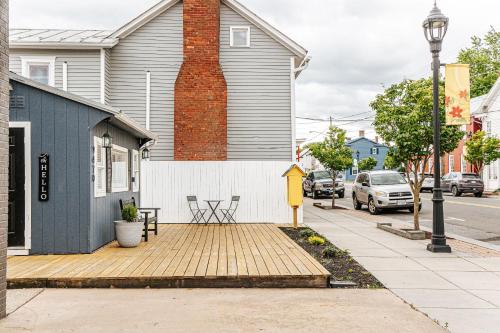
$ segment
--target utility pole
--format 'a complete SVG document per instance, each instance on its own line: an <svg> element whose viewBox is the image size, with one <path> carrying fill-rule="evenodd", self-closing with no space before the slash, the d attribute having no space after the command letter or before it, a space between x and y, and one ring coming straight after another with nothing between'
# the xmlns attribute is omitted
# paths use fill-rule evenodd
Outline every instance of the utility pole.
<svg viewBox="0 0 500 333"><path fill-rule="evenodd" d="M333 123L332 116L329 117L330 121L330 127L334 126L333 125Z"/></svg>

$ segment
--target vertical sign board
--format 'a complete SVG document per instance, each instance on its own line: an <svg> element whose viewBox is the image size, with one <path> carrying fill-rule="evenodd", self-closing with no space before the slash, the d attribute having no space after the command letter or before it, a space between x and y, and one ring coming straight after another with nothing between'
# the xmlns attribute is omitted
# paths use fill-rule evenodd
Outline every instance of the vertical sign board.
<svg viewBox="0 0 500 333"><path fill-rule="evenodd" d="M39 201L48 201L49 199L49 155L45 153L44 153L39 156Z"/></svg>
<svg viewBox="0 0 500 333"><path fill-rule="evenodd" d="M445 82L445 99L446 121L446 125L469 125L471 120L470 101L470 79L469 64L448 64L445 71L446 75Z"/></svg>

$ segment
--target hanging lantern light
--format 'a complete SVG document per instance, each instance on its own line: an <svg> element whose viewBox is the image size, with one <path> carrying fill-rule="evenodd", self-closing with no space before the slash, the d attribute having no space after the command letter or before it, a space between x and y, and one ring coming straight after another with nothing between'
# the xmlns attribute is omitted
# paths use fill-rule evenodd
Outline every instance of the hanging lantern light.
<svg viewBox="0 0 500 333"><path fill-rule="evenodd" d="M109 133L109 121L107 121L107 126L106 133L102 135L103 148L112 148L112 138L110 134Z"/></svg>
<svg viewBox="0 0 500 333"><path fill-rule="evenodd" d="M145 160L149 160L150 158L150 151L147 147L143 149L142 154L142 159Z"/></svg>

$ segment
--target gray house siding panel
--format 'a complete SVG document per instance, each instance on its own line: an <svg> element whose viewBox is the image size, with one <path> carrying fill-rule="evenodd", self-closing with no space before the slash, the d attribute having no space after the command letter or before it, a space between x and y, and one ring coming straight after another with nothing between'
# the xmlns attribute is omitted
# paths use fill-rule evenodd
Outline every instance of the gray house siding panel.
<svg viewBox="0 0 500 333"><path fill-rule="evenodd" d="M126 199L135 198L138 205L139 201L139 192L132 192L132 184L130 184L130 191L125 192L107 193L105 197L94 197L94 187L92 183L91 192L92 209L90 210L91 214L91 226L90 230L91 234L91 242L90 247L92 251L98 248L104 244L108 243L115 239L114 225L113 221L121 219L119 204L119 199ZM138 150L139 146L138 141L122 130L109 125L109 132L113 139L113 143L123 147L129 149L129 158L131 158L131 154L130 150L134 149ZM106 123L100 123L95 127L91 138L92 142L94 136L100 137L106 132L107 128Z"/></svg>
<svg viewBox="0 0 500 333"><path fill-rule="evenodd" d="M152 148L152 160L173 160L173 138L174 128L173 124L174 106L174 84L183 59L183 45L182 2L174 6L125 38L111 50L111 89L110 104L123 110L124 113L133 118L141 124L145 126L146 110L146 71L151 71L150 129L159 136L158 143Z"/></svg>
<svg viewBox="0 0 500 333"><path fill-rule="evenodd" d="M221 11L220 60L228 86L228 160L291 160L292 144L291 116L290 59L293 55L290 51L227 6L221 5ZM251 32L251 48L230 48L230 26L250 26Z"/></svg>
<svg viewBox="0 0 500 333"><path fill-rule="evenodd" d="M105 104L109 104L111 95L111 65L112 67L111 60L111 50L107 49L105 51Z"/></svg>
<svg viewBox="0 0 500 333"><path fill-rule="evenodd" d="M63 63L67 61L68 67L68 91L97 101L100 101L100 53L96 50L80 50L76 51L70 50L22 50L10 49L10 70L18 74L22 75L21 60L21 56L52 56L56 57L55 61L54 76L55 87L62 89L63 83Z"/></svg>
<svg viewBox="0 0 500 333"><path fill-rule="evenodd" d="M30 253L35 254L68 253L86 253L90 252L89 241L90 158L89 145L89 112L103 116L104 113L52 94L44 92L11 80L13 90L10 94L25 96L25 109L14 109L10 111L10 121L29 121L31 125L31 191L32 195L31 204L31 231L32 247ZM50 161L49 186L49 201L41 203L38 199L38 157L43 153L48 153Z"/></svg>

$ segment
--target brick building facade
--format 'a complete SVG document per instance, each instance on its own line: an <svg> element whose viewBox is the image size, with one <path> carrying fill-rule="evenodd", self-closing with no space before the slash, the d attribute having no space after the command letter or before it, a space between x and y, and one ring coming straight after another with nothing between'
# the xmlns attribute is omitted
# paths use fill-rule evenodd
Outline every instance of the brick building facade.
<svg viewBox="0 0 500 333"><path fill-rule="evenodd" d="M8 128L9 100L9 85L8 66L9 62L8 55L8 0L0 0L0 319L6 316L6 275L7 233L7 214L8 210L7 206L8 196L7 192L8 182Z"/></svg>

